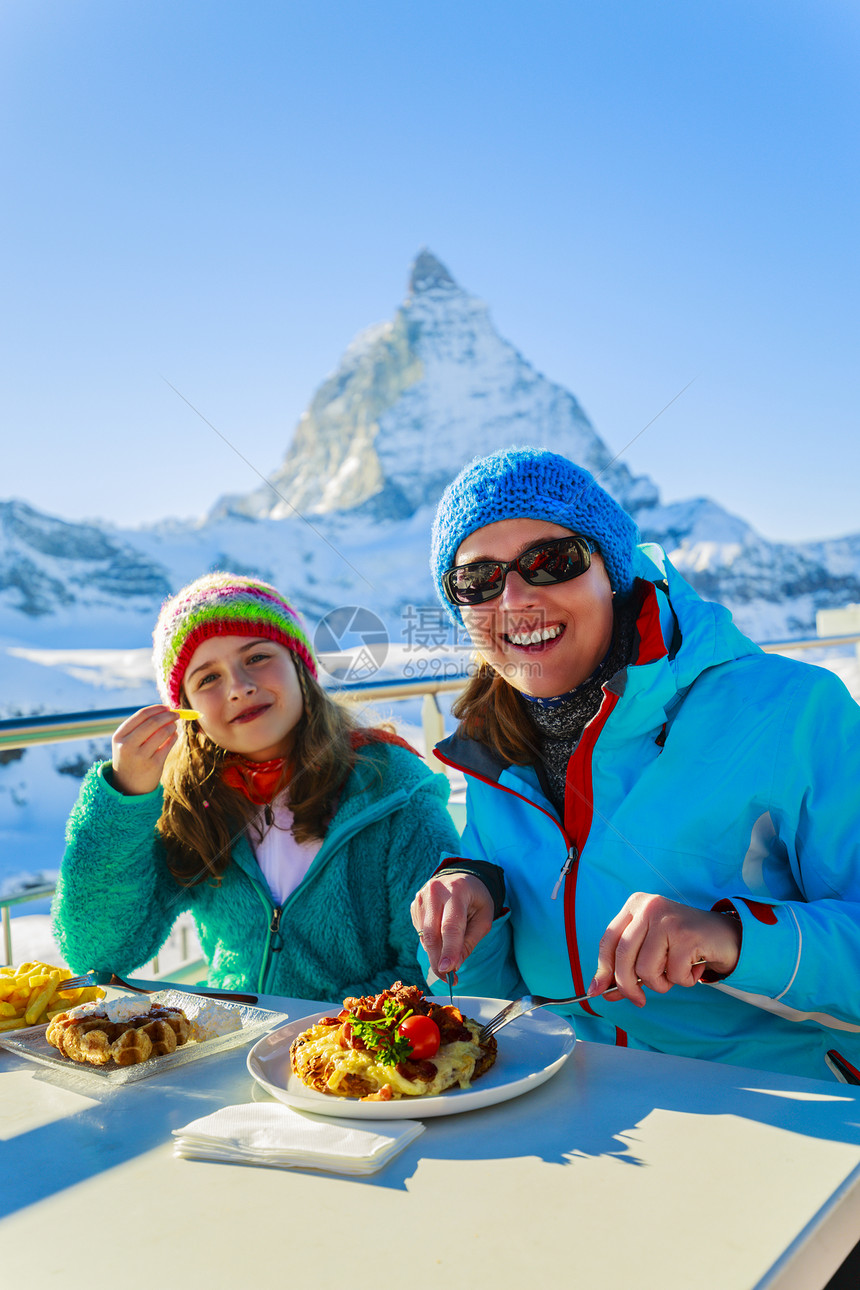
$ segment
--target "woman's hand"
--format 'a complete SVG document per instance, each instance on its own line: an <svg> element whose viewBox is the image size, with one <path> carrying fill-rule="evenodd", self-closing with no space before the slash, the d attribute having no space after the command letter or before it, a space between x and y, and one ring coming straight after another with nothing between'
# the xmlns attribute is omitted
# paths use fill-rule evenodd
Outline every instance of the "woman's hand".
<svg viewBox="0 0 860 1290"><path fill-rule="evenodd" d="M459 873L441 873L428 881L415 896L411 908L411 917L430 961L431 970L441 977L453 971L456 983L456 971L475 946L489 931L493 921L494 904L486 885L474 875Z"/></svg>
<svg viewBox="0 0 860 1290"><path fill-rule="evenodd" d="M162 770L170 749L176 741L178 720L175 714L164 705L157 704L141 709L119 726L112 739L112 781L115 788L125 795L142 795L153 791L160 782Z"/></svg>
<svg viewBox="0 0 860 1290"><path fill-rule="evenodd" d="M674 985L693 986L708 969L723 976L732 972L737 964L741 946L741 924L725 915L687 906L656 895L637 893L632 895L609 925L600 942L597 969L589 988L589 996L599 994L615 982L618 988L605 996L610 1003L626 997L641 1008L646 1001L642 986L664 994Z"/></svg>

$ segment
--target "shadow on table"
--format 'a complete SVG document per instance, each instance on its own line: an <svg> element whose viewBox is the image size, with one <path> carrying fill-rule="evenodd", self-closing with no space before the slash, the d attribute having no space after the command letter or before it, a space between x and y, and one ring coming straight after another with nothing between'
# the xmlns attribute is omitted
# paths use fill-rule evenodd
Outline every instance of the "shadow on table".
<svg viewBox="0 0 860 1290"><path fill-rule="evenodd" d="M460 1115L427 1121L427 1132L380 1174L361 1181L398 1189L406 1186L419 1158L474 1161L529 1156L575 1168L578 1158L610 1157L633 1168L641 1167L631 1135L646 1117L655 1111L736 1117L797 1132L804 1136L860 1145L860 1101L847 1086L794 1079L767 1072L647 1053L636 1053L637 1063L654 1063L660 1074L661 1093L655 1098L652 1080L642 1090L612 1050L589 1044L587 1064L582 1043L555 1079L516 1102L521 1115L511 1115L511 1102ZM700 1080L689 1079L690 1063L703 1074ZM559 1081L564 1083L568 1096L559 1102Z"/></svg>
<svg viewBox="0 0 860 1290"><path fill-rule="evenodd" d="M751 1069L637 1052L638 1077L634 1079L616 1051L592 1044L578 1044L569 1061L553 1079L516 1099L474 1111L427 1119L425 1131L404 1153L376 1175L341 1181L405 1191L421 1160L493 1161L523 1156L573 1168L580 1159L610 1157L633 1168L642 1167L635 1148L635 1129L653 1111L737 1117L826 1140L860 1145L860 1102L846 1086L798 1079ZM213 1109L213 1093L222 1105L252 1101L261 1092L245 1072L229 1071L230 1053L207 1061L206 1086L201 1088L201 1068L182 1067L166 1082L159 1078L108 1090L86 1086L86 1095L98 1103L69 1118L61 1119L12 1138L2 1149L17 1186L4 1190L5 1213L25 1207L86 1179L93 1173L92 1137L99 1134L98 1169L112 1168L168 1142L172 1130ZM176 1160L176 1168L196 1169L197 1162ZM54 1075L40 1072L39 1078L56 1079ZM224 1168L242 1169L254 1166L228 1165Z"/></svg>
<svg viewBox="0 0 860 1290"><path fill-rule="evenodd" d="M59 1095L77 1094L94 1104L6 1138L0 1145L4 1176L14 1179L14 1185L0 1190L0 1218L78 1184L95 1173L118 1166L170 1141L171 1131L212 1110L213 1093L222 1105L251 1100L253 1082L245 1070L235 1071L233 1052L227 1052L206 1058L206 1062L178 1067L169 1074L126 1084L114 1084L80 1071L61 1072L22 1063L22 1067L35 1081L53 1086Z"/></svg>

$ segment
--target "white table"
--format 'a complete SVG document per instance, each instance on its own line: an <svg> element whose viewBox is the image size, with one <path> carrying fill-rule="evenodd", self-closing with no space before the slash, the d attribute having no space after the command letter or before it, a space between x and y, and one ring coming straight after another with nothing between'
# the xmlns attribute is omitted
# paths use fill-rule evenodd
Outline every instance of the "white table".
<svg viewBox="0 0 860 1290"><path fill-rule="evenodd" d="M825 1284L860 1236L860 1100L845 1086L696 1061L580 1043L560 1073L540 1088L506 1104L426 1122L426 1131L382 1172L366 1178L187 1161L173 1157L170 1130L223 1105L267 1098L246 1073L246 1048L220 1054L124 1087L68 1078L0 1049L0 1285L37 1290L47 1287L237 1287L289 1284L321 1290L402 1285L410 1290L529 1286L654 1290L812 1290ZM259 1004L300 1017L327 1005L263 996ZM94 1240L96 1265L79 1261Z"/></svg>

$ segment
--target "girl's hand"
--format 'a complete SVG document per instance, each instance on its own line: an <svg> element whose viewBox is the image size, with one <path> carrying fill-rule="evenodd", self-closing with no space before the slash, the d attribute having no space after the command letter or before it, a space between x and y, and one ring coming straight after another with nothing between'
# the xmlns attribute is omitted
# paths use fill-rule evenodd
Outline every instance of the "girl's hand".
<svg viewBox="0 0 860 1290"><path fill-rule="evenodd" d="M433 972L440 976L453 972L456 983L456 971L491 927L494 909L491 895L482 881L473 875L458 873L442 873L427 882L416 895L411 906L411 918L430 961Z"/></svg>
<svg viewBox="0 0 860 1290"><path fill-rule="evenodd" d="M724 915L677 903L660 896L637 893L632 895L609 925L600 942L597 969L588 991L590 995L600 994L615 982L619 988L604 996L611 1003L625 997L641 1007L647 1002L642 985L658 993L665 993L674 985L693 986L708 969L725 977L733 971L740 955L741 923Z"/></svg>
<svg viewBox="0 0 860 1290"><path fill-rule="evenodd" d="M119 726L112 739L112 781L115 788L125 795L142 795L153 791L160 782L162 770L170 749L176 741L178 720L175 714L164 705L157 704L141 709Z"/></svg>

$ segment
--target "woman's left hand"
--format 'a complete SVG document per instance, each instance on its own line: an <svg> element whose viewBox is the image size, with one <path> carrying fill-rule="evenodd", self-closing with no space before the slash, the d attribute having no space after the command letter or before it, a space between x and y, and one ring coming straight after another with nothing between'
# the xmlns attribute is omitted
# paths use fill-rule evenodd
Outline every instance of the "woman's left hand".
<svg viewBox="0 0 860 1290"><path fill-rule="evenodd" d="M643 985L658 993L665 993L674 985L693 986L708 969L724 977L733 971L740 955L741 927L739 922L725 915L684 905L653 894L634 893L609 925L600 942L597 969L589 988L589 995L600 994L615 982L617 989L604 996L611 1003L625 997L641 1008L646 1002Z"/></svg>

